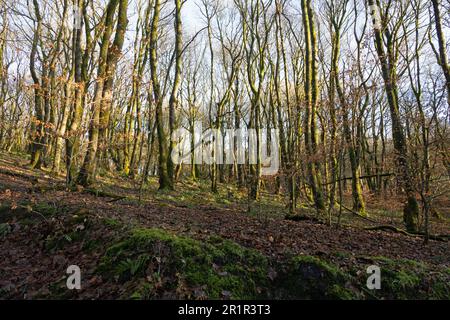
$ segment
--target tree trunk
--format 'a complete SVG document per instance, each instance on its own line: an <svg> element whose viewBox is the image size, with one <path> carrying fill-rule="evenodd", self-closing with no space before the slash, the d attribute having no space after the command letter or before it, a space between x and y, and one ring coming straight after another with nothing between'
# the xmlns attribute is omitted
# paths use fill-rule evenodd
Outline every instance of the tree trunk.
<svg viewBox="0 0 450 320"><path fill-rule="evenodd" d="M418 228L418 223L419 209L415 194L409 169L406 141L400 118L400 113L398 105L398 92L396 80L396 73L394 65L395 62L392 56L387 56L385 52L382 30L374 26L375 40L374 38L377 53L382 69L382 75L384 82L391 116L394 147L396 152L397 163L399 170L399 182L403 187L406 193L407 200L404 206L403 217L408 232L417 232ZM367 0L371 9L375 5L374 0ZM392 48L388 48L388 52L392 52Z"/></svg>
<svg viewBox="0 0 450 320"><path fill-rule="evenodd" d="M167 167L169 177L172 181L174 178L174 164L171 157L172 151L175 146L175 141L172 140L172 135L175 129L176 118L175 117L175 110L178 104L177 97L180 85L182 72L182 44L182 25L181 14L182 0L174 0L175 2L175 60L175 72L172 90L171 95L169 101L169 121L170 137L169 152Z"/></svg>
<svg viewBox="0 0 450 320"><path fill-rule="evenodd" d="M34 10L37 25L34 33L30 58L30 71L34 84L34 97L35 117L32 124L32 135L31 158L31 167L33 168L40 169L42 165L44 138L44 123L45 119L43 101L43 95L41 82L37 74L36 65L38 54L38 44L41 39L42 19L38 2L37 0L33 0Z"/></svg>
<svg viewBox="0 0 450 320"><path fill-rule="evenodd" d="M156 110L155 115L159 148L158 172L159 176L159 189L173 189L173 185L169 175L167 166L168 160L168 147L166 134L164 128L163 111L162 107L163 101L157 70L158 61L157 60L158 25L159 25L161 3L160 0L155 0L153 17L150 36L150 66L153 89L153 97L155 102Z"/></svg>
<svg viewBox="0 0 450 320"><path fill-rule="evenodd" d="M446 44L445 35L442 26L440 11L439 4L439 0L431 0L433 8L435 20L436 31L438 40L439 48L439 53L436 52L436 57L437 55L438 62L441 67L444 74L446 80L447 96L447 102L450 108L450 67L447 59Z"/></svg>
<svg viewBox="0 0 450 320"><path fill-rule="evenodd" d="M305 116L305 145L308 157L307 163L309 188L311 188L315 205L317 210L321 210L325 209L322 192L320 184L321 179L319 161L316 159L317 155L317 139L316 116L317 96L318 92L317 85L317 73L316 62L317 42L315 32L313 12L311 5L311 0L301 0L302 9L303 23L305 35L305 90L306 109Z"/></svg>
<svg viewBox="0 0 450 320"><path fill-rule="evenodd" d="M81 185L88 186L95 181L95 177L97 161L97 153L99 146L104 149L107 137L107 130L109 121L112 98L112 90L115 72L118 60L120 56L124 40L125 33L128 22L127 16L128 0L111 0L108 4L105 25L105 29L100 50L99 64L93 104L93 115L89 130L89 142L88 151L83 165L79 173L78 181ZM119 4L117 25L115 37L111 47L110 42L114 27L114 17L116 9Z"/></svg>

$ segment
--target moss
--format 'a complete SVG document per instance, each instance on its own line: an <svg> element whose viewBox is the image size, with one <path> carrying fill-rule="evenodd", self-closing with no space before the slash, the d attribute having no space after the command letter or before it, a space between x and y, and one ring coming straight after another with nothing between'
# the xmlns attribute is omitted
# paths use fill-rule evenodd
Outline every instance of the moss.
<svg viewBox="0 0 450 320"><path fill-rule="evenodd" d="M397 287L401 290L404 289L413 288L419 285L420 285L420 278L416 273L408 272L404 270L399 270L396 275L394 281L392 281L392 285L393 287Z"/></svg>
<svg viewBox="0 0 450 320"><path fill-rule="evenodd" d="M65 233L58 232L52 236L49 236L45 241L45 249L49 251L55 251L53 250L63 249L66 245L74 242L81 241L86 236L86 232L83 230L77 231L79 230L76 230L71 232Z"/></svg>
<svg viewBox="0 0 450 320"><path fill-rule="evenodd" d="M2 223L1 225L0 223L0 239L4 237L10 233L11 231L11 227L10 225L6 223Z"/></svg>
<svg viewBox="0 0 450 320"><path fill-rule="evenodd" d="M372 292L377 298L384 299L450 299L450 276L445 274L445 271L442 272L433 268L433 273L427 265L421 262L405 259L392 260L385 257L374 257L372 260L374 265L378 265L381 270L381 289Z"/></svg>
<svg viewBox="0 0 450 320"><path fill-rule="evenodd" d="M85 241L82 246L82 250L86 252L87 253L89 253L103 246L104 244L103 239L89 239Z"/></svg>
<svg viewBox="0 0 450 320"><path fill-rule="evenodd" d="M36 203L38 204L30 205L30 206L33 210L38 212L47 218L54 216L63 211L62 209L57 207L56 205L49 203Z"/></svg>
<svg viewBox="0 0 450 320"><path fill-rule="evenodd" d="M345 252L335 252L334 255L335 256L339 258L349 258L351 255L349 253Z"/></svg>
<svg viewBox="0 0 450 320"><path fill-rule="evenodd" d="M350 288L352 279L335 266L315 257L306 255L304 256L296 256L290 260L281 280L281 292L283 298L296 299L353 299L358 298L358 294Z"/></svg>
<svg viewBox="0 0 450 320"><path fill-rule="evenodd" d="M143 278L147 280L152 286L153 290L151 294L147 291L143 296L157 298L164 291L176 290L181 298L198 298L203 295L211 299L217 299L226 296L235 299L249 299L262 297L261 288L267 287L267 259L256 251L243 248L233 242L216 238L203 242L184 237L180 237L159 229L136 229L131 232L130 236L110 247L103 258L97 272L108 277L112 276L119 282L137 281L140 286ZM128 294L133 297L139 296L139 290Z"/></svg>
<svg viewBox="0 0 450 320"><path fill-rule="evenodd" d="M357 296L354 291L352 291L340 285L336 284L330 288L328 296L334 298L332 299L347 300L352 300L358 297Z"/></svg>
<svg viewBox="0 0 450 320"><path fill-rule="evenodd" d="M209 180L202 180L200 179L195 182L189 181L183 181L177 183L176 191L164 190L156 190L151 197L159 201L163 205L174 205L189 208L198 208L198 199L201 198L204 205L208 205L227 208L228 207L237 205L242 206L247 206L247 194L243 190L239 190L237 187L230 185L225 186L218 184L218 193L211 193L211 186ZM275 212L284 206L277 204L272 211ZM276 201L271 200L271 203L276 204ZM265 203L264 206L269 209ZM264 195L261 197L264 199Z"/></svg>
<svg viewBox="0 0 450 320"><path fill-rule="evenodd" d="M147 282L143 282L138 288L138 289L131 294L130 299L135 300L147 300L151 298L152 296L152 292L153 292L155 288L154 287L151 283Z"/></svg>
<svg viewBox="0 0 450 320"><path fill-rule="evenodd" d="M384 297L390 297L398 299L407 299L410 295L415 293L419 288L421 281L421 277L419 276L423 271L423 266L409 260L399 260L395 261L384 257L374 257L375 264L379 265L381 269L381 290L376 294L380 294Z"/></svg>
<svg viewBox="0 0 450 320"><path fill-rule="evenodd" d="M319 259L319 258L307 255L300 255L302 256L297 256L292 259L292 262L296 268L297 267L304 265L314 265L334 276L338 274L339 273L339 269L335 268L337 267L332 266L326 262Z"/></svg>
<svg viewBox="0 0 450 320"><path fill-rule="evenodd" d="M119 220L112 218L104 218L103 221L105 225L109 227L116 228L120 227L122 224Z"/></svg>
<svg viewBox="0 0 450 320"><path fill-rule="evenodd" d="M387 299L415 299L419 298L440 299L448 299L450 290L448 270L430 273L430 267L422 263L409 260L394 260L383 257L365 257L370 263L381 267L382 290L366 290L367 273L361 271L368 266L359 264L345 273L336 264L308 255L295 256L285 261L272 261L272 265L277 271L277 276L269 280L270 268L268 259L255 250L246 249L231 241L216 237L212 237L202 242L190 238L177 236L161 229L135 229L125 238L109 248L102 260L98 272L105 277L112 277L125 288L122 298L149 299L166 297L170 293L172 298L202 298L217 299L221 298L244 299L272 298L287 299L359 299L364 298ZM344 258L346 254L338 254Z"/></svg>
<svg viewBox="0 0 450 320"><path fill-rule="evenodd" d="M428 298L432 300L450 300L450 277L448 276L440 276L438 275L434 280L433 278L433 282L431 286L431 290L429 290L429 294Z"/></svg>
<svg viewBox="0 0 450 320"><path fill-rule="evenodd" d="M43 299L62 300L74 299L76 292L75 290L68 290L67 287L66 283L67 279L66 277L62 277L62 278L52 283L48 286L48 289L50 293L43 294L39 294L34 298L37 299Z"/></svg>

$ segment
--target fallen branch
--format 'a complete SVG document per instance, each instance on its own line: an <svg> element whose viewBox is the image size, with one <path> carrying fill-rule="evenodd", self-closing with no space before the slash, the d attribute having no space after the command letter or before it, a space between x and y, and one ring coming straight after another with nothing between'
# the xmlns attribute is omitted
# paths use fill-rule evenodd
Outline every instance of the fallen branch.
<svg viewBox="0 0 450 320"><path fill-rule="evenodd" d="M341 204L337 202L338 205L350 213L351 213L356 216L360 218L368 221L374 223L378 223L378 221L376 221L360 214L348 208L342 204Z"/></svg>
<svg viewBox="0 0 450 320"><path fill-rule="evenodd" d="M410 233L406 232L408 231L403 230L391 225L379 225L381 226L368 227L364 228L365 230L374 231L381 231L379 230L387 231L385 230L390 231L408 236L417 236L417 235Z"/></svg>
<svg viewBox="0 0 450 320"><path fill-rule="evenodd" d="M441 234L435 235L429 234L428 237L429 239L438 241L442 241L446 242L450 240L450 234ZM421 232L419 232L416 234L422 236L420 237L424 237L426 236L425 233Z"/></svg>
<svg viewBox="0 0 450 320"><path fill-rule="evenodd" d="M384 173L382 174L377 174L360 176L359 179L368 179L380 177L387 177L395 175L394 173ZM354 179L351 177L344 177L339 179L331 182L326 183L326 185L334 184L334 183L342 181Z"/></svg>
<svg viewBox="0 0 450 320"><path fill-rule="evenodd" d="M425 237L425 234L420 232L416 233L410 233L406 231L391 225L379 225L381 226L368 227L364 228L364 230L377 231L381 230L382 231L390 231L408 236L417 237ZM427 237L432 240L446 242L450 240L450 235L431 235L431 234Z"/></svg>

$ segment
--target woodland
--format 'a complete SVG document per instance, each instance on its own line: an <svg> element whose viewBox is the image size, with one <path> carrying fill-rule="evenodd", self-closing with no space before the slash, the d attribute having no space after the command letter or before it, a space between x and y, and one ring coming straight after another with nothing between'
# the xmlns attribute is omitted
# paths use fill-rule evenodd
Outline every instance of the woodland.
<svg viewBox="0 0 450 320"><path fill-rule="evenodd" d="M0 299L376 299L450 299L450 63L450 0L0 0ZM82 273L81 289L70 290L67 285L67 267L77 265ZM374 290L367 284L369 266L379 267L382 287ZM240 136L229 132L247 132Z"/></svg>

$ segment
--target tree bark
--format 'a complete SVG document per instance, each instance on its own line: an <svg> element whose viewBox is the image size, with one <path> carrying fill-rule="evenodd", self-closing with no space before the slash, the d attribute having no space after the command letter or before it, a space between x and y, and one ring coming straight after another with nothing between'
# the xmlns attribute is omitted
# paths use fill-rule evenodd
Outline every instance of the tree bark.
<svg viewBox="0 0 450 320"><path fill-rule="evenodd" d="M382 30L374 26L375 43L377 54L381 65L383 78L391 116L394 147L396 152L397 163L400 171L399 178L399 182L405 190L407 199L403 211L403 219L407 229L410 232L417 232L418 225L419 209L413 186L409 167L406 140L400 118L400 113L398 105L398 91L396 79L395 61L391 54L387 55L385 51ZM368 0L368 4L372 9L375 4L375 0ZM388 48L388 52L392 52L392 48ZM392 45L391 41L388 42Z"/></svg>
<svg viewBox="0 0 450 320"><path fill-rule="evenodd" d="M153 96L156 109L155 115L159 148L158 170L159 178L159 189L173 189L173 184L168 173L168 169L167 165L168 161L168 149L166 133L164 128L163 111L162 104L163 106L163 99L157 70L158 64L157 58L158 30L161 5L160 0L155 0L153 16L150 35L150 66L153 90Z"/></svg>

